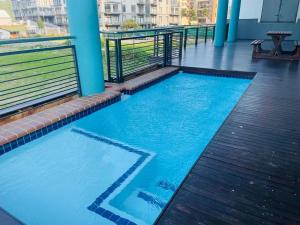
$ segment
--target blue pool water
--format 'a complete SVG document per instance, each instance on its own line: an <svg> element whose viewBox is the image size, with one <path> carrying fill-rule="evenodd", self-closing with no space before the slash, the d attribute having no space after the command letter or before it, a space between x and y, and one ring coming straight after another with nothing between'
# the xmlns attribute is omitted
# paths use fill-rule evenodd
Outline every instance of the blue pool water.
<svg viewBox="0 0 300 225"><path fill-rule="evenodd" d="M181 73L132 96L124 96L122 101L99 111L23 146L0 157L0 206L28 225L71 225L152 224L213 136L235 105L251 81L245 79L227 78Z"/></svg>

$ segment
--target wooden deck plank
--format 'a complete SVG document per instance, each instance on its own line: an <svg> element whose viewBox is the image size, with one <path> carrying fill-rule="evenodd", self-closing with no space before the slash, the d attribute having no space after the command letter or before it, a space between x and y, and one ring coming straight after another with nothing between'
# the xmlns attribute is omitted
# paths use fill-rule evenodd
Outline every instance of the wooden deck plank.
<svg viewBox="0 0 300 225"><path fill-rule="evenodd" d="M295 225L300 223L300 66L296 64L270 61L253 61L247 56L252 54L242 44L242 48L235 48L234 57L216 57L219 55L227 54L228 48L222 50L202 46L207 54L214 54L215 63L204 59L198 66L219 69L227 69L245 71L254 71L258 72L252 84L240 100L238 104L211 141L188 175L183 183L157 221L157 225L227 224L274 224ZM183 62L185 66L194 66L199 53L195 51L184 57Z"/></svg>

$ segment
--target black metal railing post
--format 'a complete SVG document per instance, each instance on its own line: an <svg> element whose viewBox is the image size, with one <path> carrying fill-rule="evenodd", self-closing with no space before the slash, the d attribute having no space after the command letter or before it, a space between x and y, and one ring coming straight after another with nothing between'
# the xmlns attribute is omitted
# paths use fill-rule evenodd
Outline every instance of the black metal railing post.
<svg viewBox="0 0 300 225"><path fill-rule="evenodd" d="M119 77L120 77L119 81L122 82L124 81L123 74L123 65L122 50L122 40L120 39L118 39L118 44L119 60L119 66L120 68L119 73L120 71Z"/></svg>
<svg viewBox="0 0 300 225"><path fill-rule="evenodd" d="M212 40L216 39L215 38L215 26L213 26L213 29Z"/></svg>
<svg viewBox="0 0 300 225"><path fill-rule="evenodd" d="M120 40L119 38L115 40L115 46L116 62L116 74L117 78L116 78L118 83L124 82L123 81L123 77L122 72L123 74L122 61L122 53L121 42L121 38Z"/></svg>
<svg viewBox="0 0 300 225"><path fill-rule="evenodd" d="M158 56L158 32L156 31L153 33L155 34L154 39L154 56Z"/></svg>
<svg viewBox="0 0 300 225"><path fill-rule="evenodd" d="M186 49L187 42L188 36L188 28L185 28L184 31L184 49Z"/></svg>
<svg viewBox="0 0 300 225"><path fill-rule="evenodd" d="M168 57L167 65L171 65L172 64L173 48L173 33L169 33L168 37L169 41Z"/></svg>
<svg viewBox="0 0 300 225"><path fill-rule="evenodd" d="M108 39L106 39L106 55L107 69L108 81L112 82L110 81L112 81L111 70L111 65L110 50L110 40Z"/></svg>
<svg viewBox="0 0 300 225"><path fill-rule="evenodd" d="M76 77L78 85L78 95L81 96L82 96L82 91L80 78L79 74L79 70L77 58L76 48L73 44L71 47L72 47L72 53L74 62Z"/></svg>
<svg viewBox="0 0 300 225"><path fill-rule="evenodd" d="M197 46L198 45L199 31L199 27L197 27L196 30L195 45Z"/></svg>
<svg viewBox="0 0 300 225"><path fill-rule="evenodd" d="M164 45L164 56L163 63L164 61L163 65L164 67L168 65L168 61L169 51L168 53L169 49L169 35L170 34L166 33L164 35L164 43L163 41Z"/></svg>
<svg viewBox="0 0 300 225"><path fill-rule="evenodd" d="M205 30L205 44L207 42L208 28L206 25Z"/></svg>
<svg viewBox="0 0 300 225"><path fill-rule="evenodd" d="M180 66L182 61L182 57L183 43L183 32L180 32L179 48L179 64Z"/></svg>

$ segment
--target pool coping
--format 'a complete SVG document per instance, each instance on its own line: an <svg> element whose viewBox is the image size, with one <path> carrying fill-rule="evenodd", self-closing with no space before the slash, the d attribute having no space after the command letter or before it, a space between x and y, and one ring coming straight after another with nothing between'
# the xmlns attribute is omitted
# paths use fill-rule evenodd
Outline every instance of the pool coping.
<svg viewBox="0 0 300 225"><path fill-rule="evenodd" d="M31 115L6 124L0 126L0 155L4 154L22 145L70 123L94 112L98 110L114 103L121 100L121 93L113 91L105 91L104 93L97 95L78 98L62 104Z"/></svg>

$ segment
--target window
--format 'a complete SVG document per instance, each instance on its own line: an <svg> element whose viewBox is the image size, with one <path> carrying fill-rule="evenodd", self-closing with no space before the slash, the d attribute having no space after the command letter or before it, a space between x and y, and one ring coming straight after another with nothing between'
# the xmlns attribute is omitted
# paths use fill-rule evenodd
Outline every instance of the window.
<svg viewBox="0 0 300 225"><path fill-rule="evenodd" d="M131 8L132 13L135 13L136 11L136 6L134 5L132 5Z"/></svg>
<svg viewBox="0 0 300 225"><path fill-rule="evenodd" d="M122 7L122 12L124 12L125 14L126 10L126 5L123 4Z"/></svg>
<svg viewBox="0 0 300 225"><path fill-rule="evenodd" d="M113 4L113 12L118 12L118 4Z"/></svg>
<svg viewBox="0 0 300 225"><path fill-rule="evenodd" d="M264 0L263 4L263 8L261 18L261 22L282 23L286 22L287 23L295 23L296 21L299 4L299 0Z"/></svg>
<svg viewBox="0 0 300 225"><path fill-rule="evenodd" d="M111 8L109 4L105 4L105 12L110 12L111 10Z"/></svg>

